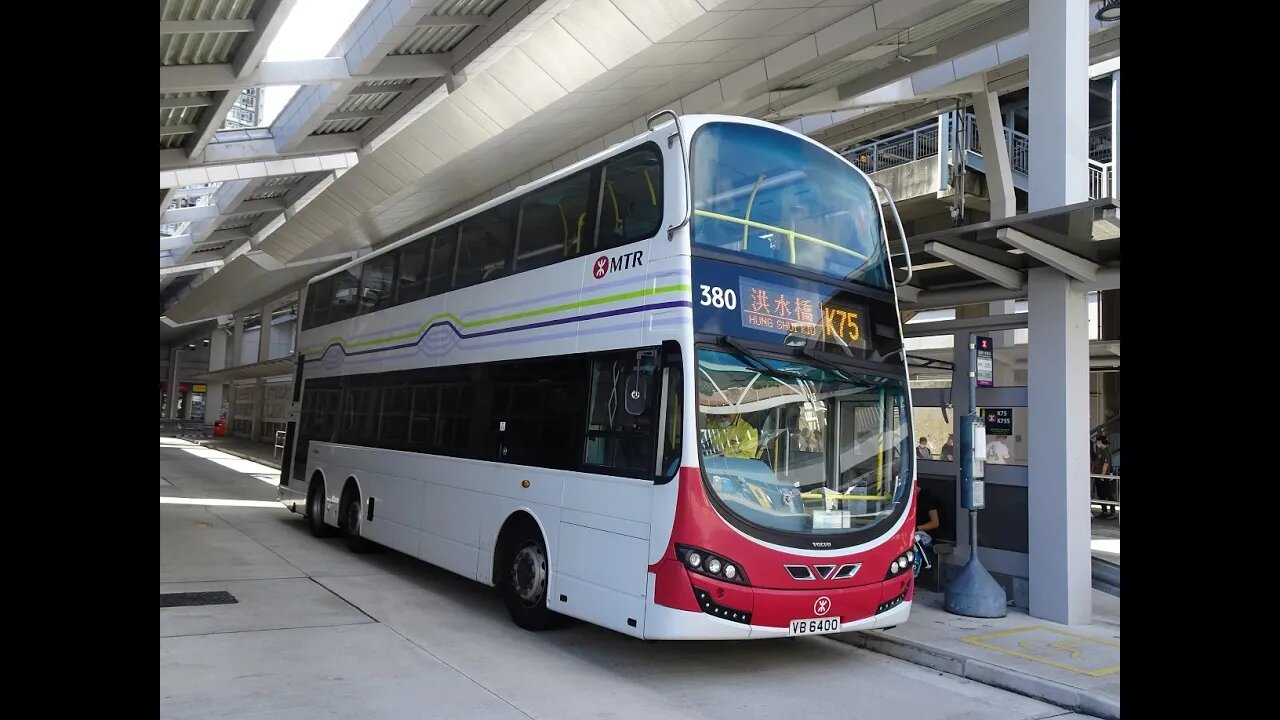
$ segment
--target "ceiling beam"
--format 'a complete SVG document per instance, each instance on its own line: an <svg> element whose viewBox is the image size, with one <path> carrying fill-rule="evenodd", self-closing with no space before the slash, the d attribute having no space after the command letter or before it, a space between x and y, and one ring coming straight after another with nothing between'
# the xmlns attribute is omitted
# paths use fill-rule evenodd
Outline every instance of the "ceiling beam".
<svg viewBox="0 0 1280 720"><path fill-rule="evenodd" d="M925 251L934 256L951 263L957 267L977 275L1004 288L1011 290L1021 289L1025 285L1026 274L954 247L936 241L925 244Z"/></svg>
<svg viewBox="0 0 1280 720"><path fill-rule="evenodd" d="M206 107L213 104L213 98L208 95L191 97L165 98L160 98L160 110L173 109L179 109L197 107Z"/></svg>
<svg viewBox="0 0 1280 720"><path fill-rule="evenodd" d="M184 274L202 271L208 269L216 269L220 268L225 264L222 259L212 260L160 268L160 276Z"/></svg>
<svg viewBox="0 0 1280 720"><path fill-rule="evenodd" d="M380 109L373 108L365 110L347 111L334 112L327 115L323 118L323 122L374 118L379 116L383 113Z"/></svg>
<svg viewBox="0 0 1280 720"><path fill-rule="evenodd" d="M184 125L160 126L160 136L163 137L167 136L189 134L194 133L197 129L197 125L186 124Z"/></svg>
<svg viewBox="0 0 1280 720"><path fill-rule="evenodd" d="M258 69L270 45L278 34L296 0L266 0L259 9L250 34L244 40L229 66L234 77L241 80L248 77ZM192 158L202 152L225 122L226 118L241 93L241 87L230 87L213 95L211 106L206 108L201 115L198 132L186 142L187 156Z"/></svg>
<svg viewBox="0 0 1280 720"><path fill-rule="evenodd" d="M997 238L1054 268L1078 281L1087 282L1096 282L1100 266L1095 263L1014 228L1002 228L997 231Z"/></svg>
<svg viewBox="0 0 1280 720"><path fill-rule="evenodd" d="M249 33L255 30L254 21L249 19L226 19L222 20L182 20L160 21L160 35L165 35L195 33Z"/></svg>
<svg viewBox="0 0 1280 720"><path fill-rule="evenodd" d="M347 95L354 96L359 95L382 94L405 92L413 88L413 82L407 83L394 83L386 85L374 86L363 86L357 87L351 90Z"/></svg>
<svg viewBox="0 0 1280 720"><path fill-rule="evenodd" d="M163 217L163 213L167 210L178 190L178 187L160 188L160 213L162 219Z"/></svg>
<svg viewBox="0 0 1280 720"><path fill-rule="evenodd" d="M491 21L490 16L480 15L425 15L416 23L420 27L442 27L465 26L481 27L488 26Z"/></svg>
<svg viewBox="0 0 1280 720"><path fill-rule="evenodd" d="M903 336L913 338L952 334L960 332L1016 330L1028 327L1028 313L1015 313L1012 314L976 317L926 322L908 323L903 325Z"/></svg>
<svg viewBox="0 0 1280 720"><path fill-rule="evenodd" d="M244 88L283 85L301 85L443 76L449 73L449 53L394 56L385 58L369 74L354 76L348 71L345 58L329 57L309 60L261 62L255 70L241 76L235 73L231 63L219 64L168 66L160 67L160 93L192 92L226 90L240 90Z"/></svg>

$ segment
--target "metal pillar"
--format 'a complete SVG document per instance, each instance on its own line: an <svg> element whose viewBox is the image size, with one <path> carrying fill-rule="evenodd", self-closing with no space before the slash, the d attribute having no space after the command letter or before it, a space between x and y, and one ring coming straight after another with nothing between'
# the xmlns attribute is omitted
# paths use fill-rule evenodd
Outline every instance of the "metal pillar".
<svg viewBox="0 0 1280 720"><path fill-rule="evenodd" d="M170 353L170 360L167 396L167 402L166 417L169 419L176 419L176 411L178 398L179 394L178 389L179 365L181 344L173 347Z"/></svg>
<svg viewBox="0 0 1280 720"><path fill-rule="evenodd" d="M1091 618L1091 587L1088 438L1089 425L1088 320L1086 293L1073 287L1070 278L1048 267L1029 271L1029 430L1034 440L1028 447L1029 579L1030 614L1064 624L1087 624Z"/></svg>
<svg viewBox="0 0 1280 720"><path fill-rule="evenodd" d="M211 331L209 349L209 368L210 372L224 369L226 365L227 333L222 327L218 327ZM224 388L223 383L214 381L208 384L206 399L205 420L208 425L219 419L224 397Z"/></svg>
<svg viewBox="0 0 1280 720"><path fill-rule="evenodd" d="M1032 0L1030 7L1029 93L1030 145L1029 210L1033 212L1086 201L1088 197L1088 124L1089 12L1087 4L1060 0Z"/></svg>
<svg viewBox="0 0 1280 720"><path fill-rule="evenodd" d="M265 304L261 310L261 319L258 346L258 362L263 362L271 359L271 333L272 327L271 323L272 317L271 304Z"/></svg>
<svg viewBox="0 0 1280 720"><path fill-rule="evenodd" d="M1111 127L1112 167L1112 196L1118 200L1120 196L1120 70L1116 70L1112 76L1112 95L1111 104L1112 123Z"/></svg>
<svg viewBox="0 0 1280 720"><path fill-rule="evenodd" d="M1016 215L1016 205L1009 150L1005 140L998 98L995 92L975 92L972 97L974 106L991 208L990 216L992 220Z"/></svg>
<svg viewBox="0 0 1280 720"><path fill-rule="evenodd" d="M243 364L244 317L242 312L237 312L233 322L233 328L231 350L231 358L227 367L236 367Z"/></svg>
<svg viewBox="0 0 1280 720"><path fill-rule="evenodd" d="M1035 439L1028 447L1029 581L1030 615L1065 624L1087 624L1091 618L1091 586L1088 455L1089 403L1088 366L1088 313L1086 293L1073 288L1071 278L1048 267L1032 269L1028 274L1029 337L1028 354L1029 435ZM1056 0L1032 0L1030 7L1029 107L1031 144L1029 211L1043 210L1085 201L1088 196L1088 27L1090 18L1086 4Z"/></svg>

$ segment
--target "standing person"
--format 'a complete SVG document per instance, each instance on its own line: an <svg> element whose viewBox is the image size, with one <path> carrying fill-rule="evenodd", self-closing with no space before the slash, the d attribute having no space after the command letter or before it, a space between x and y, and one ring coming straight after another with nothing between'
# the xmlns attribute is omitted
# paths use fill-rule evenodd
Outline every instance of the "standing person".
<svg viewBox="0 0 1280 720"><path fill-rule="evenodd" d="M945 461L954 461L954 434L948 434L947 439L941 450L941 459Z"/></svg>
<svg viewBox="0 0 1280 720"><path fill-rule="evenodd" d="M922 436L916 448L916 455L918 459L933 459L932 451L928 445L928 441L927 438Z"/></svg>
<svg viewBox="0 0 1280 720"><path fill-rule="evenodd" d="M986 452L987 457L986 461L990 463L1001 464L1006 464L1010 456L1010 452L1007 446L1002 439L1003 436L993 436L992 440L988 441Z"/></svg>
<svg viewBox="0 0 1280 720"><path fill-rule="evenodd" d="M1115 506L1106 503L1115 502L1114 489L1114 481L1109 478L1094 478L1094 488L1097 499L1103 503L1100 518L1110 518L1115 516ZM1111 475L1111 463L1112 455L1108 439L1102 435L1095 445L1095 451L1092 460L1092 472L1096 475Z"/></svg>

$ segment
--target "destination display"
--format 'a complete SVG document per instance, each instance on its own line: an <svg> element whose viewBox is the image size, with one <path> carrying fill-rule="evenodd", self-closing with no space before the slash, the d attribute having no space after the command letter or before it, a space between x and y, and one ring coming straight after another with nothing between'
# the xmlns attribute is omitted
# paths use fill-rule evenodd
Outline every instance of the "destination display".
<svg viewBox="0 0 1280 720"><path fill-rule="evenodd" d="M739 265L708 258L693 258L692 293L695 330L703 336L726 336L778 347L807 347L860 360L896 351L901 346L878 328L896 317L875 299L813 279L791 276L769 269Z"/></svg>
<svg viewBox="0 0 1280 720"><path fill-rule="evenodd" d="M781 335L804 335L824 343L862 348L866 346L866 309L846 304L829 303L820 294L776 285L744 277L739 280L741 325Z"/></svg>

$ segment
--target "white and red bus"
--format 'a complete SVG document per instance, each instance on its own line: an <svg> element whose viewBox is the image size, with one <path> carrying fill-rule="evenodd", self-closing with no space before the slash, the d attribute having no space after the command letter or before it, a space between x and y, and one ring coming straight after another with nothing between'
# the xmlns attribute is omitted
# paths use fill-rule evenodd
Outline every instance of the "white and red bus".
<svg viewBox="0 0 1280 720"><path fill-rule="evenodd" d="M882 205L868 177L829 149L797 133L749 118L663 113L650 120L651 131L315 278L306 287L294 402L279 497L320 535L340 531L355 551L383 545L499 589L516 624L543 629L564 614L646 639L752 639L890 627L906 620L913 590L914 462L905 358Z"/></svg>

